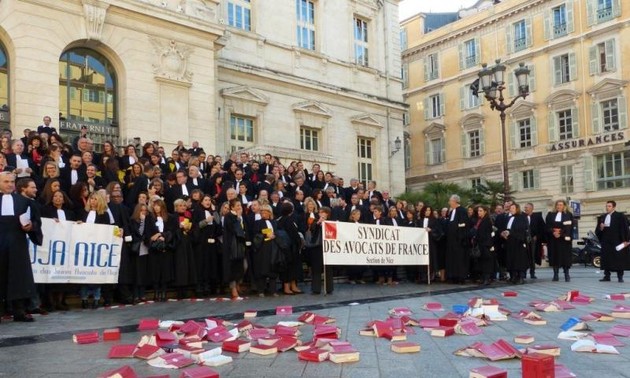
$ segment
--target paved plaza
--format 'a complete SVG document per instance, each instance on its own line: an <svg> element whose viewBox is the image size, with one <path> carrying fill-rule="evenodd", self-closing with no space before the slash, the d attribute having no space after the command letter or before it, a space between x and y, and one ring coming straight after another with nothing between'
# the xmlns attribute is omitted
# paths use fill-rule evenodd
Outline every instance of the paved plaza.
<svg viewBox="0 0 630 378"><path fill-rule="evenodd" d="M342 331L342 339L346 339L360 352L361 362L337 365L331 362L311 363L299 361L294 351L268 356L258 356L250 353L230 354L234 362L215 369L224 377L467 377L470 369L489 364L485 360L454 356L453 351L477 341L489 343L501 338L513 343L514 335L529 334L535 337L537 344L555 344L562 347L561 356L555 361L565 365L579 377L630 377L630 346L618 348L620 355L603 355L570 352L571 341L556 340L560 327L570 316L581 316L596 311L609 313L614 305L626 303L602 299L605 295L628 291L626 284L614 282L600 283L601 274L593 268L579 268L572 269L572 282L552 283L550 269L538 270L539 280L520 286L499 285L484 288L473 286L399 284L395 287L338 284L332 296L315 296L307 295L271 298L251 298L237 302L172 302L113 309L75 311L39 316L33 324L3 322L0 326L0 377L95 377L104 372L129 363L140 376L168 374L172 377L179 377L180 371L154 368L139 359L106 359L111 345L136 343L145 332L137 332L136 327L141 318L154 317L164 320L202 319L211 316L240 322L244 310L258 309L257 323L270 327L281 320L296 320L301 312L310 311L335 318ZM396 354L390 351L388 340L361 336L357 333L368 321L387 318L389 309L396 307L410 307L414 318L431 318L445 313L432 313L420 309L425 302L440 302L447 311L454 305L467 303L471 297L497 298L504 307L514 312L529 308L529 301L554 299L571 290L596 298L590 305L577 305L575 310L541 314L549 323L545 326L529 325L513 318L484 327L481 336L456 335L446 338L434 338L419 328L407 339L421 343L422 351L418 354ZM79 331L99 330L119 326L123 332L121 341L82 345L72 343L72 334ZM508 370L509 377L521 377L520 360L510 360L491 364ZM595 332L603 332L617 324L630 324L630 320L616 319L614 323L588 322ZM275 316L275 306L294 305L294 316ZM312 326L301 326L302 340L310 340ZM504 298L500 295L506 290L517 291L518 297Z"/></svg>

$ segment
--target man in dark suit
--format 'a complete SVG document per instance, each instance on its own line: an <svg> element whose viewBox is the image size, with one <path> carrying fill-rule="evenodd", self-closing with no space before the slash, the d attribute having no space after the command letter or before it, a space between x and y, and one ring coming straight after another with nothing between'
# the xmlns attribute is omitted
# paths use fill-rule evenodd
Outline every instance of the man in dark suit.
<svg viewBox="0 0 630 378"><path fill-rule="evenodd" d="M252 188L248 181L244 178L244 171L240 168L239 168L235 171L234 186L235 190L240 193L240 188L241 184L244 184L247 188L247 192L246 194L250 197L252 197L254 193Z"/></svg>
<svg viewBox="0 0 630 378"><path fill-rule="evenodd" d="M0 302L10 303L13 311L14 321L25 322L32 322L33 318L25 314L25 308L31 298L36 295L36 291L26 236L34 243L38 245L42 244L43 237L41 229L41 222L37 211L31 209L32 201L21 195L14 193L15 187L15 175L10 172L0 172L0 228L3 232L0 232Z"/></svg>
<svg viewBox="0 0 630 378"><path fill-rule="evenodd" d="M127 195L125 201L129 209L133 209L137 203L138 197L141 192L147 192L151 181L153 179L155 170L149 163L143 167L143 174L135 179L133 185ZM166 186L166 183L163 184ZM166 192L166 189L163 191Z"/></svg>
<svg viewBox="0 0 630 378"><path fill-rule="evenodd" d="M504 211L503 213L496 216L495 221L495 226L497 230L495 233L495 248L498 266L499 266L499 280L506 280L507 278L505 261L505 257L506 251L504 247L505 239L500 236L503 231L507 230L507 226L510 218L513 215L508 211ZM504 204L504 209L509 209L513 202L508 200Z"/></svg>
<svg viewBox="0 0 630 378"><path fill-rule="evenodd" d="M372 180L368 182L368 187L366 191L367 193L367 201L370 203L375 196L381 204L383 202L383 198L381 193L380 192L376 190L376 181Z"/></svg>
<svg viewBox="0 0 630 378"><path fill-rule="evenodd" d="M86 167L83 165L81 157L79 154L73 154L69 160L69 164L64 167L60 172L60 179L63 191L69 193L71 187L79 181L86 181Z"/></svg>
<svg viewBox="0 0 630 378"><path fill-rule="evenodd" d="M354 193L350 198L350 202L346 208L346 219L350 219L351 212L357 209L361 212L361 217L360 222L363 223L368 220L370 216L370 212L369 208L360 204L360 200L358 194Z"/></svg>
<svg viewBox="0 0 630 378"><path fill-rule="evenodd" d="M197 166L191 165L188 170L188 183L193 189L199 189L204 192L208 192L207 184L205 179L203 177Z"/></svg>
<svg viewBox="0 0 630 378"><path fill-rule="evenodd" d="M44 133L48 135L57 134L57 130L54 127L50 126L51 122L51 117L49 116L44 116L43 119L43 125L38 126L37 130L38 134L40 134Z"/></svg>
<svg viewBox="0 0 630 378"><path fill-rule="evenodd" d="M446 252L446 274L448 278L452 279L455 284L463 284L468 275L469 261L469 236L470 226L466 208L460 206L460 197L457 195L452 195L449 200L450 211L448 225L446 231L447 245Z"/></svg>
<svg viewBox="0 0 630 378"><path fill-rule="evenodd" d="M188 150L190 154L194 157L196 157L203 153L205 153L203 148L199 147L199 142L197 141L193 141L192 143L192 147Z"/></svg>
<svg viewBox="0 0 630 378"><path fill-rule="evenodd" d="M305 182L305 176L301 174L299 174L294 177L294 186L291 187L294 188L290 191L293 192L293 193L298 190L304 192L305 197L310 197L312 192L311 187L307 184Z"/></svg>
<svg viewBox="0 0 630 378"><path fill-rule="evenodd" d="M185 197L190 197L193 188L188 182L188 178L187 174L185 170L182 169L176 172L176 184L171 187L168 191L166 196L167 200L168 200L166 204L168 209L170 213L174 213L174 206L173 202L177 199L181 199Z"/></svg>
<svg viewBox="0 0 630 378"><path fill-rule="evenodd" d="M357 194L357 193L359 189L359 180L353 177L350 181L350 186L345 188L344 187L344 192L346 200L349 204L351 202L351 198L353 194Z"/></svg>
<svg viewBox="0 0 630 378"><path fill-rule="evenodd" d="M24 144L21 139L16 139L11 143L12 153L6 154L7 165L15 168L14 174L15 172L18 178L22 178L27 177L35 178L38 171L37 167L32 160L25 151Z"/></svg>
<svg viewBox="0 0 630 378"><path fill-rule="evenodd" d="M107 184L103 178L97 175L98 168L95 164L91 164L86 167L86 182L88 185L88 190L90 194L101 189L104 189Z"/></svg>
<svg viewBox="0 0 630 378"><path fill-rule="evenodd" d="M273 184L275 180L274 176L270 174L267 174L264 181L258 183L257 192L257 197L259 197L261 191L266 191L269 195L273 190Z"/></svg>
<svg viewBox="0 0 630 378"><path fill-rule="evenodd" d="M535 266L541 264L541 250L545 228L545 223L541 213L534 211L534 206L531 202L524 205L524 215L527 217L529 225L529 237L527 240L527 247L529 262L530 279L537 279L535 272Z"/></svg>
<svg viewBox="0 0 630 378"><path fill-rule="evenodd" d="M233 164L238 164L237 161L237 154L235 153L231 153L229 158L226 161L223 166L223 171L229 172L232 165Z"/></svg>
<svg viewBox="0 0 630 378"><path fill-rule="evenodd" d="M630 239L627 218L621 213L616 211L616 202L611 200L606 203L606 214L599 217L596 230L596 234L602 246L601 265L604 270L604 276L600 281L605 282L610 280L611 271L616 271L618 282L624 282L623 276L625 270L630 269L630 260L627 249Z"/></svg>

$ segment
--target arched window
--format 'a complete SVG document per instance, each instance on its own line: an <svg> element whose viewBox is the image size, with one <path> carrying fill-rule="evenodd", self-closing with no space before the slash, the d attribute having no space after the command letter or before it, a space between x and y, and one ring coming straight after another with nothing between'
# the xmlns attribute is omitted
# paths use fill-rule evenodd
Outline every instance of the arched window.
<svg viewBox="0 0 630 378"><path fill-rule="evenodd" d="M8 128L9 124L9 82L8 59L4 46L0 43L0 129Z"/></svg>
<svg viewBox="0 0 630 378"><path fill-rule="evenodd" d="M78 133L81 125L87 125L92 138L97 144L102 140L113 138L118 135L117 86L117 78L116 73L112 65L102 54L87 48L72 48L61 55L59 64L60 96L60 129L65 135Z"/></svg>

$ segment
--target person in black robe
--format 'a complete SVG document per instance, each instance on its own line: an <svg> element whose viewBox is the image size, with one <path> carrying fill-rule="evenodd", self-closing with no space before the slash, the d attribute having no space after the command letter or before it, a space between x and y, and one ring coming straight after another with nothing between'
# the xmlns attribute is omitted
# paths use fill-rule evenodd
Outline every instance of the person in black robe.
<svg viewBox="0 0 630 378"><path fill-rule="evenodd" d="M478 266L482 279L482 285L489 285L495 273L496 257L494 250L494 236L492 220L489 215L489 209L485 206L477 206L477 220L474 226L474 232L473 245L477 246L480 250L479 267Z"/></svg>
<svg viewBox="0 0 630 378"><path fill-rule="evenodd" d="M534 212L534 206L531 202L524 205L524 213L528 220L529 228L529 237L527 243L529 263L530 279L537 279L535 273L536 265L541 265L541 248L544 237L545 224L541 212Z"/></svg>
<svg viewBox="0 0 630 378"><path fill-rule="evenodd" d="M559 200L555 202L554 211L548 213L546 217L546 237L548 252L549 263L552 267L554 273L552 281L560 281L558 276L560 267L563 267L564 276L566 282L570 282L570 276L569 272L572 262L573 216L569 211L565 200Z"/></svg>
<svg viewBox="0 0 630 378"><path fill-rule="evenodd" d="M287 269L279 275L283 283L283 293L286 295L300 294L304 293L297 287L297 282L301 274L302 262L300 255L303 245L303 240L299 232L295 221L294 212L294 205L290 202L284 202L281 206L281 215L278 221L278 228L286 232L290 240L290 246L287 255Z"/></svg>
<svg viewBox="0 0 630 378"><path fill-rule="evenodd" d="M196 296L205 296L210 295L211 291L216 292L218 283L218 253L219 243L218 238L221 233L221 228L219 219L210 194L205 194L202 198L200 204L193 212L193 228L196 241L195 246L195 259L197 267L197 279Z"/></svg>
<svg viewBox="0 0 630 378"><path fill-rule="evenodd" d="M439 281L444 283L446 280L446 262L447 240L445 236L448 226L450 220L449 215L448 208L441 208L438 220L442 235L438 242L437 265L438 269Z"/></svg>
<svg viewBox="0 0 630 378"><path fill-rule="evenodd" d="M604 282L610 281L611 272L615 271L619 282L624 282L623 276L625 270L630 269L630 256L627 249L630 239L628 224L627 218L621 213L616 211L616 202L611 200L606 203L606 214L599 217L596 230L596 234L602 246L601 263L601 267L604 271L604 277L599 281Z"/></svg>
<svg viewBox="0 0 630 378"><path fill-rule="evenodd" d="M175 214L174 215L178 222L178 227L175 233L174 246L174 284L177 288L177 296L179 300L187 297L187 288L196 284L197 277L195 256L192 245L192 215L187 209L187 204L185 200L181 199L177 199L174 203Z"/></svg>
<svg viewBox="0 0 630 378"><path fill-rule="evenodd" d="M512 215L509 211L512 201L508 200L504 202L503 208L503 212L501 214L497 214L494 223L495 227L497 231L495 234L495 249L498 268L499 274L499 280L507 280L506 266L505 262L506 258L505 239L501 238L501 233L506 229L509 219Z"/></svg>
<svg viewBox="0 0 630 378"><path fill-rule="evenodd" d="M274 248L278 248L274 240L278 229L277 223L273 218L273 211L269 205L263 205L260 210L261 218L253 223L253 238L252 269L256 287L261 298L267 295L271 295L276 296L276 280L277 276L274 270L272 263Z"/></svg>
<svg viewBox="0 0 630 378"><path fill-rule="evenodd" d="M450 212L448 226L446 232L447 243L446 256L446 275L455 283L463 284L467 278L469 265L469 250L470 246L469 235L469 222L466 208L460 206L460 197L457 195L452 195L449 200Z"/></svg>
<svg viewBox="0 0 630 378"><path fill-rule="evenodd" d="M151 235L148 260L149 274L154 290L154 301L166 302L167 296L167 288L173 278L173 239L178 227L178 221L176 216L169 214L166 205L163 200L159 199L154 201L152 206L153 214L153 224L149 221L145 222L149 230L145 230L145 237Z"/></svg>
<svg viewBox="0 0 630 378"><path fill-rule="evenodd" d="M247 237L247 232L245 223L243 217L243 210L241 202L235 198L229 201L230 212L226 214L223 220L223 277L225 282L229 284L232 299L236 300L240 299L239 286L244 277L245 271L245 261L247 244L251 244Z"/></svg>
<svg viewBox="0 0 630 378"><path fill-rule="evenodd" d="M426 230L429 236L429 267L430 273L433 277L438 274L440 267L439 262L440 258L438 254L445 251L439 251L439 243L443 236L443 231L439 220L434 217L434 209L430 206L425 205L421 210L420 219L416 222L417 226ZM413 211L408 211L407 219L412 222L415 216ZM420 281L426 281L426 277L424 274Z"/></svg>
<svg viewBox="0 0 630 378"><path fill-rule="evenodd" d="M326 207L321 207L318 212L318 219L313 230L313 237L316 241L311 254L312 268L312 275L311 288L312 294L317 295L321 294L322 282L322 274L324 274L325 290L326 294L333 294L333 267L329 265L324 266L323 253L323 232L322 234L323 223L330 218L332 212L330 208Z"/></svg>
<svg viewBox="0 0 630 378"><path fill-rule="evenodd" d="M134 256L136 261L134 265L135 269L133 277L132 287L133 303L146 302L145 291L146 285L150 284L149 267L149 246L150 238L157 234L155 227L155 221L149 210L148 205L140 203L136 205L129 222L128 227L132 241L129 250L129 254Z"/></svg>
<svg viewBox="0 0 630 378"><path fill-rule="evenodd" d="M512 203L508 211L513 215L509 220L505 230L501 233L501 237L505 240L506 258L506 267L510 274L511 282L517 284L523 284L526 271L529 266L529 260L527 251L528 225L527 217L521 213L520 204Z"/></svg>
<svg viewBox="0 0 630 378"><path fill-rule="evenodd" d="M25 307L28 303L29 299L36 295L36 291L28 249L27 236L35 245L42 245L43 237L38 212L29 210L33 204L26 198L15 193L15 175L9 172L0 172L0 237L0 303L6 301L12 308L14 321L32 322L33 318L25 313ZM29 213L31 216L22 216Z"/></svg>

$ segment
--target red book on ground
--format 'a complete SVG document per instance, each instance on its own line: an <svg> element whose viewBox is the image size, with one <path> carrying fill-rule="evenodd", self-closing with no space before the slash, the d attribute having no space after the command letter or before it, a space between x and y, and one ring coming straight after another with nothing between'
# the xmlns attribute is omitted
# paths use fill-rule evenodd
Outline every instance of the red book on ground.
<svg viewBox="0 0 630 378"><path fill-rule="evenodd" d="M207 331L207 338L211 341L215 343L219 343L224 341L234 336L225 328L226 327L220 326Z"/></svg>
<svg viewBox="0 0 630 378"><path fill-rule="evenodd" d="M440 318L439 321L439 326L446 327L453 327L459 323L459 320L455 319L445 318Z"/></svg>
<svg viewBox="0 0 630 378"><path fill-rule="evenodd" d="M440 303L434 302L428 302L430 303L426 303L423 307L425 310L432 311L442 311L444 310L442 305Z"/></svg>
<svg viewBox="0 0 630 378"><path fill-rule="evenodd" d="M220 377L219 373L212 369L206 366L195 367L186 369L181 372L179 378L218 378Z"/></svg>
<svg viewBox="0 0 630 378"><path fill-rule="evenodd" d="M381 321L375 321L372 326L376 336L379 337L383 337L386 332L391 331L391 326L389 323Z"/></svg>
<svg viewBox="0 0 630 378"><path fill-rule="evenodd" d="M115 345L111 347L108 356L109 359L118 358L134 358L134 352L136 348L136 344L123 344L121 345Z"/></svg>
<svg viewBox="0 0 630 378"><path fill-rule="evenodd" d="M257 315L257 311L255 310L246 310L244 313L244 318L255 318Z"/></svg>
<svg viewBox="0 0 630 378"><path fill-rule="evenodd" d="M253 329L253 324L248 320L244 320L237 324L237 328L239 332L247 331Z"/></svg>
<svg viewBox="0 0 630 378"><path fill-rule="evenodd" d="M418 322L419 326L426 329L429 328L435 328L440 326L440 319L419 319Z"/></svg>
<svg viewBox="0 0 630 378"><path fill-rule="evenodd" d="M139 323L138 330L140 331L153 330L157 330L159 327L159 319L141 319Z"/></svg>
<svg viewBox="0 0 630 378"><path fill-rule="evenodd" d="M532 354L527 354L522 356L521 364L522 368L522 378L539 378L554 377L555 366L554 365L554 357L547 355L534 353Z"/></svg>
<svg viewBox="0 0 630 378"><path fill-rule="evenodd" d="M98 378L137 378L139 377L131 366L125 365L125 366L115 369L106 372L99 375L98 374Z"/></svg>
<svg viewBox="0 0 630 378"><path fill-rule="evenodd" d="M276 308L276 315L290 315L293 313L293 309L292 306L279 306L277 307Z"/></svg>
<svg viewBox="0 0 630 378"><path fill-rule="evenodd" d="M282 337L279 341L274 344L275 347L277 347L279 352L285 352L290 350L294 348L298 345L298 341L297 338L293 337Z"/></svg>
<svg viewBox="0 0 630 378"><path fill-rule="evenodd" d="M74 342L78 344L86 344L95 343L99 342L99 333L97 332L89 332L85 333L81 333L75 334L73 336L73 342Z"/></svg>
<svg viewBox="0 0 630 378"><path fill-rule="evenodd" d="M106 341L113 341L120 340L120 329L118 328L114 328L112 329L107 329L103 331L103 340Z"/></svg>
<svg viewBox="0 0 630 378"><path fill-rule="evenodd" d="M610 296L609 294L610 300L614 300L618 301L621 300L625 300L626 298L624 294L611 294Z"/></svg>
<svg viewBox="0 0 630 378"><path fill-rule="evenodd" d="M312 348L305 350L298 353L298 359L305 361L314 362L320 362L325 361L328 357L329 352L325 350L317 348Z"/></svg>
<svg viewBox="0 0 630 378"><path fill-rule="evenodd" d="M449 327L442 326L435 328L431 329L431 336L436 337L446 337L450 336L454 334L454 327Z"/></svg>
<svg viewBox="0 0 630 378"><path fill-rule="evenodd" d="M168 345L177 344L178 343L178 339L176 335L174 333L166 331L157 331L155 335L156 337L156 342L158 346L164 346Z"/></svg>
<svg viewBox="0 0 630 378"><path fill-rule="evenodd" d="M224 341L222 345L222 350L226 352L239 353L245 352L249 350L251 345L252 344L248 341L242 340L236 340L232 341Z"/></svg>
<svg viewBox="0 0 630 378"><path fill-rule="evenodd" d="M469 378L507 378L507 371L503 369L497 367L491 366L484 366L482 367L470 369Z"/></svg>
<svg viewBox="0 0 630 378"><path fill-rule="evenodd" d="M607 345L617 347L621 347L625 346L625 344L616 338L613 334L609 333L592 333L591 335L596 343L599 344Z"/></svg>
<svg viewBox="0 0 630 378"><path fill-rule="evenodd" d="M268 329L262 328L256 328L251 330L247 333L249 338L252 340L258 340L258 339L270 336L270 333Z"/></svg>
<svg viewBox="0 0 630 378"><path fill-rule="evenodd" d="M555 367L555 378L573 378L578 377L573 373L565 366L561 364L556 364Z"/></svg>
<svg viewBox="0 0 630 378"><path fill-rule="evenodd" d="M155 358L165 353L164 350L157 346L146 344L137 349L134 354L134 357L147 360Z"/></svg>
<svg viewBox="0 0 630 378"><path fill-rule="evenodd" d="M517 297L518 295L518 293L514 291L506 291L504 292L503 293L503 297Z"/></svg>
<svg viewBox="0 0 630 378"><path fill-rule="evenodd" d="M191 365L195 363L195 361L179 353L169 353L160 357L169 365L174 366L178 368L182 368Z"/></svg>
<svg viewBox="0 0 630 378"><path fill-rule="evenodd" d="M391 330L393 331L388 331L382 336L385 338L391 341L406 341L407 339L406 333L400 330Z"/></svg>

